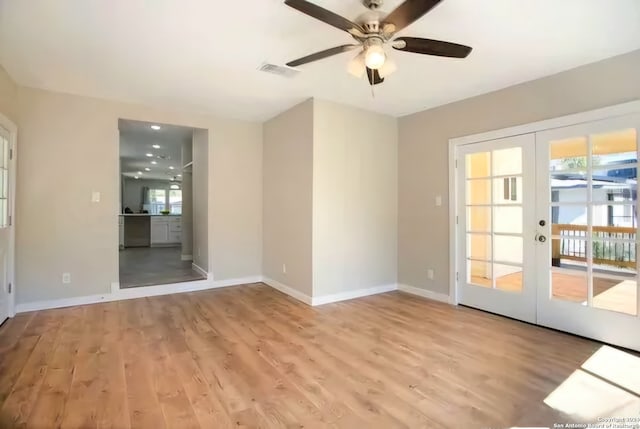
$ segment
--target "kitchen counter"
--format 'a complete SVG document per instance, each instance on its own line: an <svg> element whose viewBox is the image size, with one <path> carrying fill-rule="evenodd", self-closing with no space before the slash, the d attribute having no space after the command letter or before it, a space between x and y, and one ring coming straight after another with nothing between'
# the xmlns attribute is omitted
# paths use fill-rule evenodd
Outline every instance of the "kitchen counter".
<svg viewBox="0 0 640 429"><path fill-rule="evenodd" d="M169 214L165 215L161 214L149 214L136 213L132 214L120 214L120 216L127 217L175 217L179 217L182 215L176 214Z"/></svg>
<svg viewBox="0 0 640 429"><path fill-rule="evenodd" d="M134 247L173 246L180 244L182 239L181 228L181 215L164 215L142 214L119 214L120 234L120 246L125 248Z"/></svg>

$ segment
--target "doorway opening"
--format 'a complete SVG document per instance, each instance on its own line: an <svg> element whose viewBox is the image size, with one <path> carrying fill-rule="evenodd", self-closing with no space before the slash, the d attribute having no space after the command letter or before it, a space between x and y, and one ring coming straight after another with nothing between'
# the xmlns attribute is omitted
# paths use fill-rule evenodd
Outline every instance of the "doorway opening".
<svg viewBox="0 0 640 429"><path fill-rule="evenodd" d="M195 281L207 279L208 266L207 255L207 190L208 170L207 161L208 131L189 127L120 119L119 124L120 171L119 256L119 285L121 289Z"/></svg>

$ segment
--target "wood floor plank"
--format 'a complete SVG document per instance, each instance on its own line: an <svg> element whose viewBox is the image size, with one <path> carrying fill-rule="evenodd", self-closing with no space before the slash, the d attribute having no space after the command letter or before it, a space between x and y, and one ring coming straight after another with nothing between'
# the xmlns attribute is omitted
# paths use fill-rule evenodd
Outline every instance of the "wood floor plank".
<svg viewBox="0 0 640 429"><path fill-rule="evenodd" d="M396 292L311 308L260 283L245 286L22 314L0 327L0 427L50 428L282 428L430 428L548 426L559 421L571 421L569 416L547 406L543 400L600 348L602 344L462 307L455 307Z"/></svg>
<svg viewBox="0 0 640 429"><path fill-rule="evenodd" d="M52 351L50 359L47 363L47 371L32 413L29 418L27 426L36 428L41 427L59 427L62 422L68 394L73 376L73 372L83 327L83 321L85 309L81 307L75 307L65 312L66 316L62 325L58 340Z"/></svg>
<svg viewBox="0 0 640 429"><path fill-rule="evenodd" d="M27 427L27 422L33 410L47 372L51 351L56 346L65 315L65 313L57 311L46 314L40 314L36 316L33 322L25 332L38 337L37 343L30 353L11 391L5 400L0 411L5 427Z"/></svg>

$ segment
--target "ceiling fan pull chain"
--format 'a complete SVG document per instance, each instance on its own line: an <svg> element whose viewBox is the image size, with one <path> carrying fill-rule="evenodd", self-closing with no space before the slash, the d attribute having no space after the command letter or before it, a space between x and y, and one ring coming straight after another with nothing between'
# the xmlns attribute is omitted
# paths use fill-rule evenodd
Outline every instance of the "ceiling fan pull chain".
<svg viewBox="0 0 640 429"><path fill-rule="evenodd" d="M373 99L375 99L375 94L373 81L373 77L374 73L373 69L368 69L368 73L372 74L371 75L370 84L371 94Z"/></svg>

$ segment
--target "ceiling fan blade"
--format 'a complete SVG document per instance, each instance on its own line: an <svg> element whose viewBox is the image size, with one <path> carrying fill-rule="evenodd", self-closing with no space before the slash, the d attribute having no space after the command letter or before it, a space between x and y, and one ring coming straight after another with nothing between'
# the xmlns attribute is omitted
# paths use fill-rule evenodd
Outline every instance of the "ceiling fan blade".
<svg viewBox="0 0 640 429"><path fill-rule="evenodd" d="M385 62L382 67L378 69L379 75L382 79L386 78L397 70L397 66L395 62L388 57L387 58Z"/></svg>
<svg viewBox="0 0 640 429"><path fill-rule="evenodd" d="M372 86L384 82L384 78L381 77L377 69L371 69L367 67L366 69L367 75L369 82Z"/></svg>
<svg viewBox="0 0 640 429"><path fill-rule="evenodd" d="M365 57L365 52L364 50L361 52L348 63L347 69L350 74L357 78L362 78L366 70Z"/></svg>
<svg viewBox="0 0 640 429"><path fill-rule="evenodd" d="M382 20L384 24L392 24L395 28L393 32L397 32L401 30L417 20L428 12L438 4L439 4L441 0L407 0L399 6L386 17Z"/></svg>
<svg viewBox="0 0 640 429"><path fill-rule="evenodd" d="M454 43L436 40L411 37L401 37L394 40L391 45L394 49L409 52L430 55L455 58L464 58L468 56L472 50L471 47Z"/></svg>
<svg viewBox="0 0 640 429"><path fill-rule="evenodd" d="M287 63L286 65L290 67L294 67L322 59L358 48L361 45L343 45L314 53Z"/></svg>
<svg viewBox="0 0 640 429"><path fill-rule="evenodd" d="M360 34L364 34L364 29L357 24L345 18L330 11L305 0L285 0L285 4L305 14L321 21L342 30L350 33L355 32Z"/></svg>

